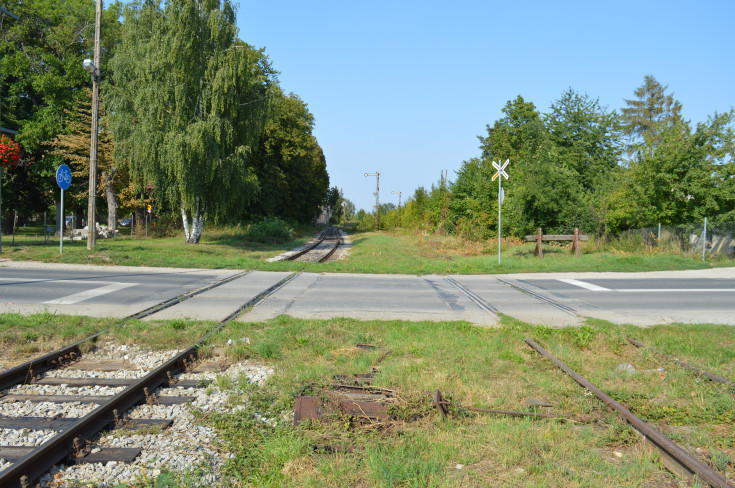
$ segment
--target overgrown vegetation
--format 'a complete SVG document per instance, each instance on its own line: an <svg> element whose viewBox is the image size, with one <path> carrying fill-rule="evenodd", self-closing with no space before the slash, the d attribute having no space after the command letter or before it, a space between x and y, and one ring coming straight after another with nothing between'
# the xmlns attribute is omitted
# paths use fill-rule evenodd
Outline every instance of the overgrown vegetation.
<svg viewBox="0 0 735 488"><path fill-rule="evenodd" d="M178 236L184 227L188 242L199 242L206 215L207 225L231 224L263 216L310 223L328 197L329 181L324 155L313 133L315 119L301 98L280 88L276 71L263 51L240 40L235 23L235 8L229 0L173 0L166 2L111 2L103 11L101 42L102 51L100 144L98 149L99 193L107 198L110 225L115 226L115 207L119 203L117 221L133 212L141 223L148 206L164 221L176 220ZM65 195L67 214L86 221L90 128L89 77L79 61L91 56L94 33L94 4L84 0L67 0L61 7L54 2L31 0L6 5L18 18L4 16L0 28L0 83L2 126L17 132L16 141L23 147L22 156L2 178L4 200L14 205L3 205L3 234L12 227L12 213L18 210L20 226L45 212L56 213L58 189L51 177L62 162L71 167L75 182Z"/></svg>
<svg viewBox="0 0 735 488"><path fill-rule="evenodd" d="M234 455L225 466L223 484L230 486L601 486L684 485L661 467L659 456L644 439L552 364L525 345L523 338L529 335L567 364L707 463L731 478L735 473L734 419L735 399L726 386L710 382L647 349L638 349L625 340L629 337L732 380L735 376L735 329L727 326L674 324L647 328L620 326L593 319L580 328L555 329L528 325L505 316L499 328L481 328L462 323L361 322L353 319L303 320L281 317L265 323L231 323L211 340L204 354L230 357L231 362L247 359L272 366L276 372L262 388L243 381L218 381L218 387L230 392L231 413L198 412L199 420L218 429L221 448ZM293 427L289 417L297 394L308 394L330 384L334 375L364 373L377 367L373 385L394 390L400 402L387 421L364 424L339 414ZM115 328L111 336L118 341L156 348L181 346L216 325L208 321L133 322L127 329ZM470 413L458 405L525 410L530 400L542 400L554 406L540 409L572 416L576 421L530 420ZM431 405L430 394L438 388L450 402L450 419L442 421ZM36 341L54 340L63 326L79 324L79 318L56 316L54 331ZM146 486L187 481L165 472L160 480L149 480ZM4 327L19 341L25 324ZM16 322L16 316L1 316L2 325ZM43 315L24 319L36 324L48 319ZM619 364L632 364L635 374L620 370ZM339 446L339 452L329 454L323 446ZM375 345L375 349L357 348L357 343Z"/></svg>
<svg viewBox="0 0 735 488"><path fill-rule="evenodd" d="M45 312L28 316L18 313L12 313L0 314L0 365L3 369L63 346L77 341L118 324L120 320L85 317L68 317Z"/></svg>
<svg viewBox="0 0 735 488"><path fill-rule="evenodd" d="M480 137L482 154L463 162L452 182L444 173L438 183L429 189L419 187L400 210L390 205L381 205L381 229L397 227L460 236L474 241L497 237L498 185L491 180L496 171L490 163L510 161L507 171L511 177L504 182L503 235L521 237L542 227L546 233L571 233L576 226L589 234L601 235L633 228L701 222L707 217L724 222L735 221L735 163L733 151L735 147L734 110L714 114L706 121L694 126L683 118L681 104L652 76L646 76L643 84L620 112L603 107L592 97L568 89L544 114L520 95L505 105L502 118L487 126L487 134ZM373 229L375 216L362 211L357 217L363 230Z"/></svg>
<svg viewBox="0 0 735 488"><path fill-rule="evenodd" d="M568 244L544 244L545 260L533 256L534 244L510 238L502 240L502 263L497 263L497 240L471 241L450 235L397 231L385 232L360 232L351 236L353 246L345 259L328 263L266 262L266 259L303 244L317 232L312 226L287 225L281 221L269 220L246 227L237 226L212 229L197 247L186 247L181 237L151 238L125 236L115 239L99 240L93 252L87 250L85 241L65 242L63 255L58 253L58 240L53 239L44 245L42 237L32 233L16 236L14 245L10 245L10 240L4 240L4 256L10 259L89 264L244 269L283 271L428 274L480 274L569 271L644 271L709 268L715 266L733 266L733 260L725 256L709 257L706 262L701 261L701 255L683 252L674 245L649 246L635 235L610 241L593 239L583 244L583 253L580 258L570 255ZM293 241L281 241L286 229L294 231Z"/></svg>

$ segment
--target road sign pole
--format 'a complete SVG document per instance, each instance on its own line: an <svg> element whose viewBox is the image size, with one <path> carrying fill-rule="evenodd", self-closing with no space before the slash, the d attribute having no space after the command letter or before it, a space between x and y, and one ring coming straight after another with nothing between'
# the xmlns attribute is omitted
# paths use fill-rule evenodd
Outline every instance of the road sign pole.
<svg viewBox="0 0 735 488"><path fill-rule="evenodd" d="M60 240L60 254L64 253L63 252L63 236L65 220L64 211L64 189L61 187L60 209L60 213L61 217L59 220L60 224L60 230L59 234Z"/></svg>
<svg viewBox="0 0 735 488"><path fill-rule="evenodd" d="M63 251L63 234L65 219L63 204L64 200L64 190L70 187L72 177L71 172L68 166L63 164L57 168L56 177L57 183L61 190L60 213L57 217L59 224L60 230L59 234L60 238L60 255Z"/></svg>
<svg viewBox="0 0 735 488"><path fill-rule="evenodd" d="M498 259L498 264L502 263L501 262L501 212L502 202L501 197L502 187L501 183L502 181L502 177L500 174L498 178L499 183L498 200Z"/></svg>
<svg viewBox="0 0 735 488"><path fill-rule="evenodd" d="M508 174L504 171L509 163L509 158L503 164L494 162L493 160L492 165L497 171L493 177L492 180L498 179L498 250L498 264L501 264L501 237L502 233L501 220L501 212L502 204L504 199L502 185L502 180L503 176L508 180Z"/></svg>

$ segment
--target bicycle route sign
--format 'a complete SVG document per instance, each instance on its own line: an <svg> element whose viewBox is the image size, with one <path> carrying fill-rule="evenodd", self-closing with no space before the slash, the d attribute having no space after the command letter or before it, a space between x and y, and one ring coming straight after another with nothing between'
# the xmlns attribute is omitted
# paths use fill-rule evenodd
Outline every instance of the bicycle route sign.
<svg viewBox="0 0 735 488"><path fill-rule="evenodd" d="M56 175L56 179L58 186L63 190L67 190L70 186L72 177L70 169L67 165L61 164L57 170Z"/></svg>

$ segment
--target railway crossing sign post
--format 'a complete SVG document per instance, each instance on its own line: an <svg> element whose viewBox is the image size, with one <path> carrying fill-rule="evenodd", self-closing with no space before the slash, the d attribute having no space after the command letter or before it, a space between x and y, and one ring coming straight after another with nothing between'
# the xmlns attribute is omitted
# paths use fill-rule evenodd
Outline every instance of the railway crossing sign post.
<svg viewBox="0 0 735 488"><path fill-rule="evenodd" d="M56 181L61 190L60 207L60 216L59 220L60 224L60 230L59 234L60 238L60 254L63 254L63 233L65 221L64 206L64 190L69 188L72 176L69 167L63 163L57 170L56 175Z"/></svg>
<svg viewBox="0 0 735 488"><path fill-rule="evenodd" d="M498 262L500 265L501 259L501 209L504 198L504 191L501 184L504 176L507 181L509 177L505 169L509 163L509 158L501 165L493 160L492 165L497 171L492 178L493 182L497 177L499 186L498 195Z"/></svg>

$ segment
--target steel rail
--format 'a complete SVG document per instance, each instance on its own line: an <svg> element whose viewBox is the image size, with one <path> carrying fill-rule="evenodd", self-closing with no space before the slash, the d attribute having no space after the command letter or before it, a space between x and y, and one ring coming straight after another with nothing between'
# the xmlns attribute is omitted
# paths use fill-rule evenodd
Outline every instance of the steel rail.
<svg viewBox="0 0 735 488"><path fill-rule="evenodd" d="M206 286L180 295L162 302L137 313L127 316L126 319L140 319L146 317L184 301L192 297L237 279L251 273L253 271L247 270L235 274Z"/></svg>
<svg viewBox="0 0 735 488"><path fill-rule="evenodd" d="M575 421L568 415L562 415L549 413L545 413L499 409L493 409L468 406L444 400L438 388L433 395L433 402L435 407L444 419L448 414L447 406L452 405L458 409L476 412L507 416L539 418L551 419L567 421Z"/></svg>
<svg viewBox="0 0 735 488"><path fill-rule="evenodd" d="M549 298L537 293L505 280L499 278L495 278L500 282L514 289L553 306L571 315L575 316L579 316L578 312L573 308L555 301L555 300Z"/></svg>
<svg viewBox="0 0 735 488"><path fill-rule="evenodd" d="M615 400L547 351L534 341L529 338L525 338L525 342L532 348L551 361L583 387L592 392L602 401L613 409L627 422L640 432L643 436L657 447L662 454L664 463L670 470L685 476L694 476L715 488L735 488L735 485L720 474L698 460L685 450L662 434L652 426L636 416L623 404Z"/></svg>
<svg viewBox="0 0 735 488"><path fill-rule="evenodd" d="M463 293L479 307L484 310L488 312L497 316L499 314L499 310L475 293L470 290L453 278L449 276L445 276L444 279Z"/></svg>
<svg viewBox="0 0 735 488"><path fill-rule="evenodd" d="M286 260L293 261L297 259L306 254L314 249L324 241L329 233L333 228L329 228L323 231L318 237L316 242L302 250L290 256L286 257Z"/></svg>
<svg viewBox="0 0 735 488"><path fill-rule="evenodd" d="M88 439L111 424L115 421L114 411L123 412L146 399L145 389L156 389L169 379L167 373L176 374L185 367L185 360L196 357L199 343L176 355L176 356L130 386L82 418L72 427L63 431L22 459L0 473L0 486L11 488L19 487L25 488L45 473L50 467L66 458L74 451L74 443L77 438Z"/></svg>
<svg viewBox="0 0 735 488"><path fill-rule="evenodd" d="M689 364L684 361L663 353L640 342L632 338L626 338L630 343L638 348L647 349L654 353L674 362L685 368L689 369L713 381L721 383L735 389L735 383L727 379L714 374Z"/></svg>
<svg viewBox="0 0 735 488"><path fill-rule="evenodd" d="M108 328L68 346L33 359L10 369L0 372L0 391L31 380L37 375L56 367L59 362L66 358L72 359L82 355L79 346L84 343L95 339L113 328ZM128 316L124 320L144 318L164 309L172 306L192 297L246 275L252 271L243 271L203 287L164 301L144 310Z"/></svg>
<svg viewBox="0 0 735 488"><path fill-rule="evenodd" d="M101 335L104 332L100 332L70 345L42 356L35 358L30 361L4 371L0 372L0 391L31 380L37 375L56 367L60 361L66 358L73 359L81 354L79 347L82 343L93 339Z"/></svg>
<svg viewBox="0 0 735 488"><path fill-rule="evenodd" d="M244 310L255 305L296 277L300 273L293 273L249 300L226 318L214 329L208 332L193 345L134 383L79 420L76 424L65 430L8 468L0 472L0 487L17 488L26 488L55 464L68 457L75 448L75 439L88 439L115 422L115 411L123 412L146 399L146 390L152 391L169 381L169 376L186 369L188 360L195 361L199 348L214 334L222 329L225 325L239 316Z"/></svg>
<svg viewBox="0 0 735 488"><path fill-rule="evenodd" d="M326 255L319 259L319 262L322 263L326 262L331 256L335 253L342 243L342 240L340 235L336 232L335 231L336 239L336 243L335 245Z"/></svg>

